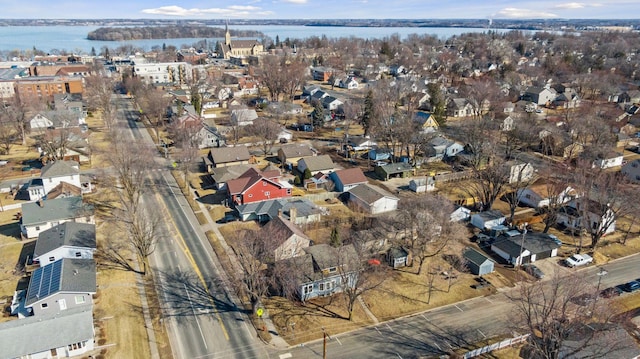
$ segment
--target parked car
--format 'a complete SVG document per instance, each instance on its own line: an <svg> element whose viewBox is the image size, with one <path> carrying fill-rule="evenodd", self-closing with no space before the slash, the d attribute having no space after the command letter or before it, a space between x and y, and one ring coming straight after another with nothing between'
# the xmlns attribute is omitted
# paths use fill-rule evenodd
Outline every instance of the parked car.
<svg viewBox="0 0 640 359"><path fill-rule="evenodd" d="M618 287L610 287L604 289L600 291L599 295L604 298L609 298L619 296L621 295L623 291Z"/></svg>
<svg viewBox="0 0 640 359"><path fill-rule="evenodd" d="M219 220L218 219L218 223L227 223L237 221L240 219L232 213L226 213L224 217Z"/></svg>
<svg viewBox="0 0 640 359"><path fill-rule="evenodd" d="M586 254L575 254L564 260L566 261L564 262L566 263L568 267L575 267L585 265L592 262L593 258L590 256Z"/></svg>
<svg viewBox="0 0 640 359"><path fill-rule="evenodd" d="M536 278L540 279L544 278L545 275L543 271L533 264L527 263L528 264L523 264L522 266L526 272Z"/></svg>
<svg viewBox="0 0 640 359"><path fill-rule="evenodd" d="M623 289L627 292L633 292L639 290L640 290L640 282L638 281L631 281L627 283L626 282L623 286Z"/></svg>

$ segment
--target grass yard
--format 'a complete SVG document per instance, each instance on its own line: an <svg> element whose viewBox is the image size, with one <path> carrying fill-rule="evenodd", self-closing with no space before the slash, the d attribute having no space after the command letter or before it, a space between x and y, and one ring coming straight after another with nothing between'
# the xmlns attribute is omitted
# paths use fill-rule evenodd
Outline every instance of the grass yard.
<svg viewBox="0 0 640 359"><path fill-rule="evenodd" d="M348 315L345 297L341 295L325 298L317 298L304 304L292 302L280 297L271 297L263 302L273 322L278 329L278 333L291 345L322 338L323 334L322 327L330 335L354 330L373 323L366 315L359 305L355 307L352 321L347 320Z"/></svg>

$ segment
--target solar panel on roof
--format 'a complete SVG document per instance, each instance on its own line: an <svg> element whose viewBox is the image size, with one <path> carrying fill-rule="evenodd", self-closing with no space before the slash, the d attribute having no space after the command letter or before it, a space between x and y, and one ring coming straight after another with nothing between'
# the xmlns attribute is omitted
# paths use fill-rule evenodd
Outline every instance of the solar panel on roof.
<svg viewBox="0 0 640 359"><path fill-rule="evenodd" d="M42 269L41 269L34 271L31 278L31 282L27 298L27 302L29 300L37 297L39 293L39 289L40 283L42 276Z"/></svg>
<svg viewBox="0 0 640 359"><path fill-rule="evenodd" d="M60 290L60 286L62 271L62 260L53 263L54 268L52 270L50 286L47 295L51 293L56 292Z"/></svg>
<svg viewBox="0 0 640 359"><path fill-rule="evenodd" d="M42 298L48 295L49 293L49 289L51 281L51 274L53 270L54 265L50 265L44 266L42 278L39 290L39 297Z"/></svg>

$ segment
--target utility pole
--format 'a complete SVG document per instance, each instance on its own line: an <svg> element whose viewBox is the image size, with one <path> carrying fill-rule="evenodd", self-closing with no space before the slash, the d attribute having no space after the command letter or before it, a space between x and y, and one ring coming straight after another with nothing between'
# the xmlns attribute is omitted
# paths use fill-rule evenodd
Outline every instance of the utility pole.
<svg viewBox="0 0 640 359"><path fill-rule="evenodd" d="M322 327L323 335L323 359L326 359L326 343L327 335L324 327Z"/></svg>

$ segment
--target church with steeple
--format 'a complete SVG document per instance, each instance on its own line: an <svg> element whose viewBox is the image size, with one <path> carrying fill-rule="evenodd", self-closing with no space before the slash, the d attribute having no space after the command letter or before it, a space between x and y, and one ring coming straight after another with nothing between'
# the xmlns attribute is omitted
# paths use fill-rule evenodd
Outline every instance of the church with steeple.
<svg viewBox="0 0 640 359"><path fill-rule="evenodd" d="M257 40L232 40L227 23L225 26L225 38L224 43L219 43L218 47L216 50L219 58L230 59L230 58L239 57L256 56L261 54L265 51L263 45Z"/></svg>

